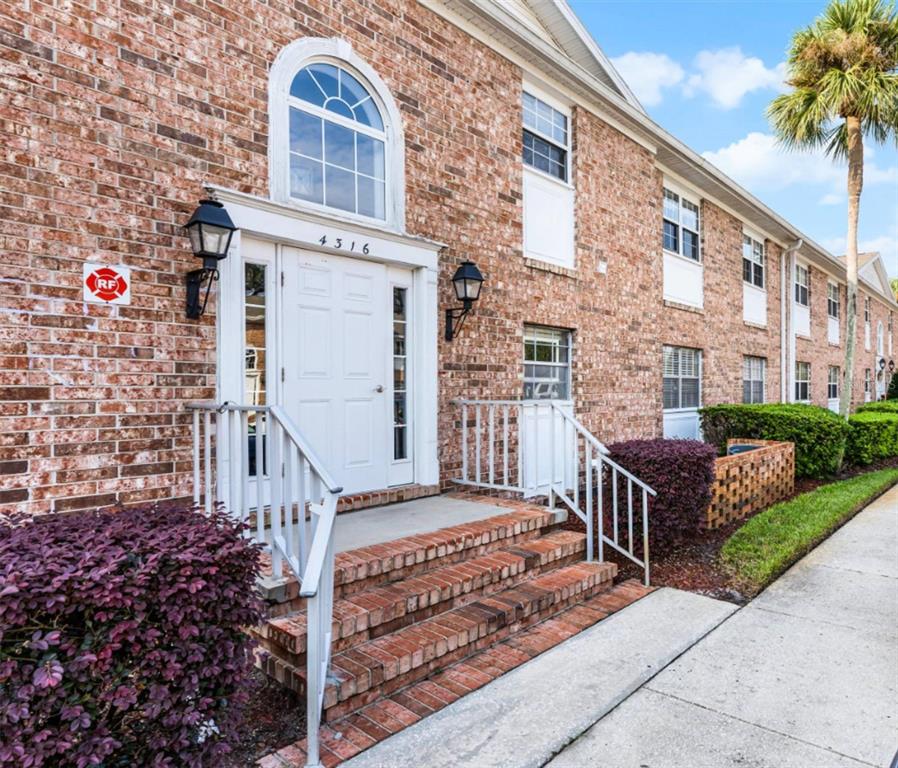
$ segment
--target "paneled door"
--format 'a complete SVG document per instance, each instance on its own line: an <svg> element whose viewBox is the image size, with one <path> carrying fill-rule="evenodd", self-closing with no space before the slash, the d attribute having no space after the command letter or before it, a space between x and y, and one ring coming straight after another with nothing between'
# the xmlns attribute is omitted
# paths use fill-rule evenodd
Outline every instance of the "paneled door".
<svg viewBox="0 0 898 768"><path fill-rule="evenodd" d="M392 354L392 294L386 265L356 259L317 254L292 248L283 248L283 269L281 335L283 370L282 398L284 407L347 494L387 488L392 457L393 423L390 411L392 386L387 380L387 363Z"/></svg>

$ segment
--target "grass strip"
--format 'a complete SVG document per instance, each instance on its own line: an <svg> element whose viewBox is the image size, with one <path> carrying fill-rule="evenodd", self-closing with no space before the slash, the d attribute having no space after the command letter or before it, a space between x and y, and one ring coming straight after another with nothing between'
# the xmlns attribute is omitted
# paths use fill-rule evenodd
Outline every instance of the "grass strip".
<svg viewBox="0 0 898 768"><path fill-rule="evenodd" d="M773 506L752 518L726 541L720 552L720 559L723 566L733 577L740 589L748 595L756 594L873 499L898 482L898 469L891 468L864 474L845 480L821 486L814 490Z"/></svg>

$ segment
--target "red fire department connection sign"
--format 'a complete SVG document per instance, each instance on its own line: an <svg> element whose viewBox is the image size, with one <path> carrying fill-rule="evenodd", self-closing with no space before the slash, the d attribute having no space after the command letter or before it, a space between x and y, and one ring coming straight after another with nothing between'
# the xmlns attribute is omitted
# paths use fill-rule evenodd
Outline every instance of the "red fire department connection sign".
<svg viewBox="0 0 898 768"><path fill-rule="evenodd" d="M83 299L85 302L130 305L131 293L130 268L122 266L112 266L86 262L83 266Z"/></svg>

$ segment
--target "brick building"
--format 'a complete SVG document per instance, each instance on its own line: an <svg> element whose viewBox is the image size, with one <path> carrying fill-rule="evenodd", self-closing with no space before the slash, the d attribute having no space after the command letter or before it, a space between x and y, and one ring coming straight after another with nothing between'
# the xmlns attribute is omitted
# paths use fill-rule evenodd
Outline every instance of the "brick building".
<svg viewBox="0 0 898 768"><path fill-rule="evenodd" d="M504 401L529 397L562 400L602 442L638 436L697 436L696 406L720 402L806 400L825 406L838 389L845 331L844 267L840 262L652 121L565 3L455 0L328 0L212 3L115 0L98 8L2 2L3 131L2 298L2 438L0 510L40 513L192 495L190 401L282 404L351 493L424 494L446 486L460 469L458 398ZM880 258L864 256L855 399L877 398L884 390L896 311ZM211 195L223 204L237 229L202 319L185 317L185 275L198 265L182 228L200 199ZM452 341L444 341L445 310L456 305L450 278L463 260L475 262L485 279L481 297ZM99 265L130 269L130 303L85 302L83 278Z"/></svg>

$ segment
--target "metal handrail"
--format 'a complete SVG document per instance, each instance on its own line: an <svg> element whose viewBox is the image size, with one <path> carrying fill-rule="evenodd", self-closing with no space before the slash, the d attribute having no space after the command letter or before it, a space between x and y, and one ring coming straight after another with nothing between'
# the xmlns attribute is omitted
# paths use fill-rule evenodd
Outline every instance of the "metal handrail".
<svg viewBox="0 0 898 768"><path fill-rule="evenodd" d="M300 584L300 596L306 599L307 616L306 683L308 732L306 766L320 767L319 730L331 654L335 547L333 534L338 500L342 490L285 410L279 406L260 406L225 403L193 402L185 407L193 413L194 499L197 506L203 501L206 512L210 512L228 488L227 506L232 514L247 522L250 508L250 481L255 480L256 539L271 551L272 576L279 577L285 561ZM217 477L221 465L212 466L213 428L229 454L226 478ZM255 475L250 474L250 434L255 438ZM270 523L266 530L264 512L268 508ZM251 416L255 421L253 434L249 430Z"/></svg>

